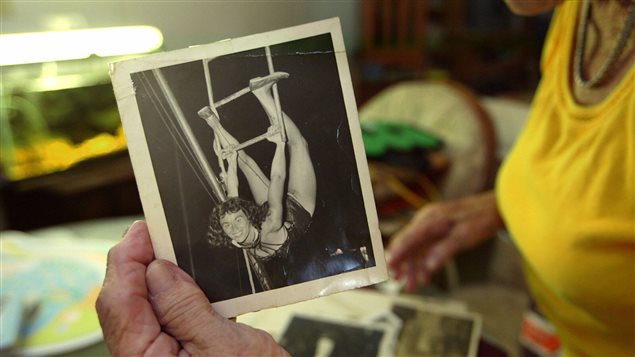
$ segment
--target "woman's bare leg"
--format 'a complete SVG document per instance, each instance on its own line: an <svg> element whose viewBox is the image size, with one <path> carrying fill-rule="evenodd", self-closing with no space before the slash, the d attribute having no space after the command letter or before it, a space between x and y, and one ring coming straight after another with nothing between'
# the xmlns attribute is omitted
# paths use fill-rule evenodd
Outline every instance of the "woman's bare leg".
<svg viewBox="0 0 635 357"><path fill-rule="evenodd" d="M293 195L304 208L312 215L315 209L316 199L316 178L307 143L298 128L290 118L282 111L287 140L287 145L289 153L288 192ZM272 95L271 88L275 81L267 79L271 77L285 78L284 75L274 73L270 76L257 78L249 82L254 94L261 104L266 113L273 123L277 123L277 115L276 106Z"/></svg>
<svg viewBox="0 0 635 357"><path fill-rule="evenodd" d="M259 166L243 149L238 152L238 166L245 176L249 187L255 202L260 205L267 201L267 195L269 184L269 180ZM214 131L223 149L228 149L240 143L228 132L222 126L219 120L209 107L205 107L198 112L199 116L205 120Z"/></svg>

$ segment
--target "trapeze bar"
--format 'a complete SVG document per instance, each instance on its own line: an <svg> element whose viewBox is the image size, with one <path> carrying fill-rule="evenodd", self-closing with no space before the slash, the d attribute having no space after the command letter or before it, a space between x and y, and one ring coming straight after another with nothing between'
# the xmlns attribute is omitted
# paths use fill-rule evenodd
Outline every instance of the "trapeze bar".
<svg viewBox="0 0 635 357"><path fill-rule="evenodd" d="M213 103L214 107L218 108L219 107L228 103L248 93L251 91L249 87L246 87L242 89L217 102Z"/></svg>
<svg viewBox="0 0 635 357"><path fill-rule="evenodd" d="M224 155L228 152L233 151L238 151L243 149L254 144L264 140L268 137L269 133L265 133L248 140L231 147L227 149L222 149L220 154ZM214 115L210 108L207 106L198 111L198 116L207 121L209 118L214 116ZM219 142L218 140L214 140L215 144ZM277 127L279 132L280 128ZM216 153L218 157L218 152L216 152Z"/></svg>
<svg viewBox="0 0 635 357"><path fill-rule="evenodd" d="M209 70L209 63L213 59L203 59L203 64L206 83L208 94L208 98L210 106L213 112L218 116L216 109L217 108L230 102L250 92L250 88L246 87L240 90L217 102L214 102L212 88L211 78Z"/></svg>
<svg viewBox="0 0 635 357"><path fill-rule="evenodd" d="M238 151L243 149L254 144L264 140L267 138L268 134L269 133L265 133L258 136L241 143L235 146L230 148L229 151Z"/></svg>

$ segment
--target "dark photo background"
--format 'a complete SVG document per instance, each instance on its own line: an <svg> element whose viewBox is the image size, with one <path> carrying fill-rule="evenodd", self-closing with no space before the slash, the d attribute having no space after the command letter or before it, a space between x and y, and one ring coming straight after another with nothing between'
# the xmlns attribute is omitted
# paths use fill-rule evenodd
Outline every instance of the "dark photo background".
<svg viewBox="0 0 635 357"><path fill-rule="evenodd" d="M290 278L293 284L375 265L371 241L337 66L330 33L304 39L270 46L275 70L290 73L289 78L278 81L278 90L282 109L297 125L307 141L316 173L317 185L316 209L308 233L290 248L290 264L300 264L302 273ZM242 250L235 248L212 248L206 240L210 210L216 202L202 183L202 171L193 168L194 159L184 148L186 143L179 138L180 130L151 71L132 74L138 104L148 146L178 264L192 275L213 302L250 294L251 290ZM209 104L202 60L160 68L199 144L217 176L220 171L212 148L213 132L197 114L198 110ZM251 78L268 75L267 59L263 48L217 57L209 63L214 100L218 101L247 86ZM264 111L254 96L249 93L217 109L222 125L241 142L265 133L269 123ZM272 143L262 141L245 149L268 176L274 147ZM246 181L240 182L240 196L249 200L250 194ZM358 249L363 246L368 250L368 263L362 259ZM343 254L333 256L339 248Z"/></svg>
<svg viewBox="0 0 635 357"><path fill-rule="evenodd" d="M280 345L291 355L295 357L309 357L318 356L318 346L320 338L325 338L331 341L332 347L329 356L344 356L373 357L381 355L381 344L385 334L384 330L378 326L358 326L332 321L322 321L308 317L293 316L280 341Z"/></svg>

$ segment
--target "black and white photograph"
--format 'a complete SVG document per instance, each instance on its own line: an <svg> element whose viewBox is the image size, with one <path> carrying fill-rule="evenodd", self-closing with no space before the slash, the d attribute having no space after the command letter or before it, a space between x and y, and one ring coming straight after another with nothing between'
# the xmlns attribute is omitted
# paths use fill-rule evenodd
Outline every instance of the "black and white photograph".
<svg viewBox="0 0 635 357"><path fill-rule="evenodd" d="M339 321L335 319L317 318L313 316L293 315L282 336L278 342L292 355L298 357L304 356L309 357L350 356L371 357L392 355L392 347L394 343L395 329L387 324L376 323L372 324L368 323L364 324L348 321Z"/></svg>
<svg viewBox="0 0 635 357"><path fill-rule="evenodd" d="M480 316L466 312L452 312L442 309L427 309L421 306L401 304L393 304L392 313L402 320L395 355L402 356L446 357L453 356L476 356L481 328Z"/></svg>
<svg viewBox="0 0 635 357"><path fill-rule="evenodd" d="M339 22L332 19L286 29L170 52L118 63L110 69L138 186L157 257L173 260L195 279L219 312L228 316L311 298L386 280L386 271L383 250Z"/></svg>

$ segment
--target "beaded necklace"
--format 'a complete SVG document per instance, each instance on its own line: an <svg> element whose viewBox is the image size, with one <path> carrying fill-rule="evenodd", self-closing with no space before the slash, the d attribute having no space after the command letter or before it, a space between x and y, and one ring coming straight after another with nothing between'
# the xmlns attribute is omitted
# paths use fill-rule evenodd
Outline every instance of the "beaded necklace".
<svg viewBox="0 0 635 357"><path fill-rule="evenodd" d="M583 61L588 24L590 16L590 0L584 0L582 7L579 24L578 25L577 37L574 58L574 80L577 85L589 89L599 86L604 82L612 67L620 56L626 46L627 41L633 29L635 22L635 0L632 1L628 8L628 12L627 17L616 42L607 59L602 65L597 73L588 79L583 79Z"/></svg>

